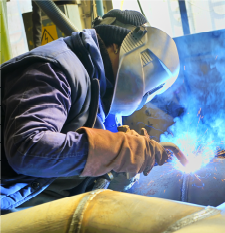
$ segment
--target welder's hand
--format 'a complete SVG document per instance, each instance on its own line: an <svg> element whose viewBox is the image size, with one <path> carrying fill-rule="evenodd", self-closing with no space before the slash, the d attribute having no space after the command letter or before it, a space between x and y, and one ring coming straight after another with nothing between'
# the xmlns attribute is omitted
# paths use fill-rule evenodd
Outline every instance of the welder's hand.
<svg viewBox="0 0 225 233"><path fill-rule="evenodd" d="M155 156L150 155L145 159L144 166L145 167L143 173L146 177L147 176L153 167L156 159L156 160L159 165L163 165L168 158L168 156L165 150L160 144L153 140L151 140L145 128L142 128L141 131L140 135L145 137L146 139L154 150L154 152L153 152ZM130 129L128 125L118 126L118 131L124 132L129 134L138 136L139 134L135 131Z"/></svg>
<svg viewBox="0 0 225 233"><path fill-rule="evenodd" d="M163 165L167 160L168 159L168 155L163 147L157 142L153 140L151 140L148 134L146 129L144 128L142 128L141 131L141 135L142 135L149 139L150 141L150 142L155 149L155 158L157 162L159 165ZM151 166L146 166L145 170L143 172L144 175L147 176L153 167ZM154 164L153 165L154 167Z"/></svg>
<svg viewBox="0 0 225 233"><path fill-rule="evenodd" d="M88 140L89 144L88 153L88 158L84 169L80 176L101 176L113 170L118 173L120 172L133 173L137 174L143 172L146 176L155 164L155 158L159 165L163 164L167 158L167 155L163 147L158 143L150 139L145 130L143 130L143 135L138 134L136 131L132 130L125 132L112 133L112 132L106 130L83 127L76 132L81 133L86 133Z"/></svg>

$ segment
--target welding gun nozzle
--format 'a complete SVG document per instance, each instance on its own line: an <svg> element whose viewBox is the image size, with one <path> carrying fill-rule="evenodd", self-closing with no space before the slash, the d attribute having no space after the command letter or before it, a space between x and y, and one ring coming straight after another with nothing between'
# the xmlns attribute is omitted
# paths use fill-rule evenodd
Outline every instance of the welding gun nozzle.
<svg viewBox="0 0 225 233"><path fill-rule="evenodd" d="M172 151L173 153L181 163L183 166L187 166L188 162L188 160L185 155L184 155L180 149L176 144L169 142L160 142L161 145L166 149L168 149Z"/></svg>
<svg viewBox="0 0 225 233"><path fill-rule="evenodd" d="M185 155L180 151L178 153L174 153L174 154L181 163L183 166L187 166L188 162L188 161Z"/></svg>

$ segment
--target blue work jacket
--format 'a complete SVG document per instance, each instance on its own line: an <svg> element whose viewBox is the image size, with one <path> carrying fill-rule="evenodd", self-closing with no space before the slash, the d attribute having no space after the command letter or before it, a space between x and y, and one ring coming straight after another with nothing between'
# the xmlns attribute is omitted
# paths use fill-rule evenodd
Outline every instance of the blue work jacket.
<svg viewBox="0 0 225 233"><path fill-rule="evenodd" d="M88 152L88 143L86 135L76 133L77 129L82 126L93 127L96 120L103 125L109 109L110 104L103 100L108 87L113 90L113 84L105 77L104 66L98 45L98 41L95 30L90 29L74 33L69 37L59 39L8 61L1 66L3 93L3 102L4 143L2 165L1 202L1 208L5 210L14 208L40 193L46 188L58 177L64 177L80 175L86 163ZM116 126L115 117L111 115L106 125L114 131Z"/></svg>

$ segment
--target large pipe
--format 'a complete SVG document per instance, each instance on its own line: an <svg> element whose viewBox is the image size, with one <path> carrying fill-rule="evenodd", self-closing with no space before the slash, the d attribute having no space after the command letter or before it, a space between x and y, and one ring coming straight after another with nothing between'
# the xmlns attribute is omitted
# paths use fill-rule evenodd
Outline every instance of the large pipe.
<svg viewBox="0 0 225 233"><path fill-rule="evenodd" d="M109 232L125 233L130 232L167 233L179 230L179 233L187 233L191 232L200 233L209 233L213 232L220 233L224 233L225 225L225 216L221 214L224 208L221 206L218 208L201 206L177 202L160 198L152 198L135 195L102 189L71 197L61 199L24 210L6 215L1 216L1 233L9 233L13 232L22 233L53 233L58 232L81 233L92 233L96 232L100 233Z"/></svg>
<svg viewBox="0 0 225 233"><path fill-rule="evenodd" d="M73 24L69 19L56 5L52 0L45 0L43 1L35 0L35 2L42 10L53 22L66 36L70 36L72 33L73 32L77 32L79 31Z"/></svg>
<svg viewBox="0 0 225 233"><path fill-rule="evenodd" d="M176 169L173 163L169 162L161 166L155 166L151 171L148 176L140 175L139 181L134 184L132 188L125 192L130 193L146 196L153 197L159 197L173 200L182 201L195 204L207 206L208 205L213 206L217 206L225 202L225 175L224 171L225 163L225 159L221 158L214 158L210 163L193 173L186 173Z"/></svg>

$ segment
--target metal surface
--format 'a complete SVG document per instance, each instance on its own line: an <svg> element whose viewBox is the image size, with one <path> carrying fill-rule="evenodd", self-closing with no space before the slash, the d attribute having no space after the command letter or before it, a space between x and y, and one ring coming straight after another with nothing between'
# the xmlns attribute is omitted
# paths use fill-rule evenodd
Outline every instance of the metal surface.
<svg viewBox="0 0 225 233"><path fill-rule="evenodd" d="M216 158L218 159L215 159L205 167L199 170L193 175L189 175L189 179L187 188L188 190L187 191L186 202L195 203L201 205L206 205L217 206L225 202L225 159L220 158Z"/></svg>
<svg viewBox="0 0 225 233"><path fill-rule="evenodd" d="M145 196L155 197L159 197L180 201L181 199L181 189L183 181L182 180L182 172L178 171L174 169L171 163L167 163L162 166L155 166L149 174L148 176L144 176L142 173L140 176L140 180L136 183L134 185L131 189L126 192Z"/></svg>
<svg viewBox="0 0 225 233"><path fill-rule="evenodd" d="M220 214L221 211L215 208L209 207L209 206L197 212L184 217L180 219L171 225L166 231L162 232L163 233L172 233L177 231L183 228L201 220L206 218Z"/></svg>
<svg viewBox="0 0 225 233"><path fill-rule="evenodd" d="M221 158L216 158L207 165L207 166L199 170L192 174L186 174L173 168L173 164L171 163L164 164L163 166L157 166L153 168L149 175L145 177L141 173L141 178L131 189L125 192L141 195L153 197L159 197L178 201L182 201L200 205L204 205L217 206L225 202L225 159Z"/></svg>
<svg viewBox="0 0 225 233"><path fill-rule="evenodd" d="M165 33L158 29L151 27L140 27L129 33L125 38L121 46L120 52L119 65L110 113L125 116L131 115L139 106L142 101L143 96L148 92L157 87L165 83L163 87L152 94L149 97L146 101L149 102L155 95L163 93L166 90L173 84L177 77L179 72L179 59L177 49L174 41Z"/></svg>
<svg viewBox="0 0 225 233"><path fill-rule="evenodd" d="M110 183L110 180L109 180L102 178L98 178L96 181L92 190L101 189L107 189Z"/></svg>

